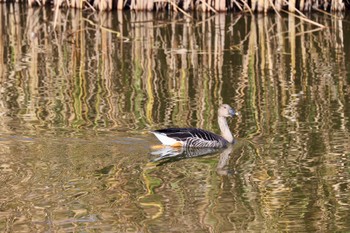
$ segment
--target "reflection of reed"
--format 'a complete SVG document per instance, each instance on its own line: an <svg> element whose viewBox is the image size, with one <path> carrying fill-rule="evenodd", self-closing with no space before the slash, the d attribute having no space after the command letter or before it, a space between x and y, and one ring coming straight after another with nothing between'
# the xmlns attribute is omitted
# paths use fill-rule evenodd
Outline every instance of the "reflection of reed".
<svg viewBox="0 0 350 233"><path fill-rule="evenodd" d="M276 37L279 44L275 44L274 38L264 41L263 38L268 38L268 34L263 35L260 30L268 31L259 22L259 44L257 40L253 25L251 29L251 38L246 57L249 62L260 68L251 67L254 72L250 76L248 85L244 84L240 87L240 94L246 88L248 97L246 104L251 114L255 116L255 122L246 128L256 129L248 134L253 138L267 133L275 135L275 141L281 136L283 141L287 143L279 150L281 156L288 156L286 160L278 161L274 159L276 165L262 162L266 166L260 166L252 174L256 181L258 192L263 194L259 208L264 210L265 218L272 219L281 218L282 221L290 221L287 217L288 211L292 211L291 208L297 208L301 211L306 211L311 202L302 203L297 207L286 204L289 196L293 195L293 185L288 184L288 177L293 171L286 169L286 173L282 173L276 166L283 167L285 161L297 159L305 160L305 156L316 153L332 154L336 153L330 144L331 139L329 126L333 124L331 115L336 111L340 121L337 126L342 129L338 132L332 131L341 138L350 129L342 123L346 114L343 110L347 102L342 96L344 85L348 87L344 65L345 57L332 52L337 46L344 46L335 39L327 42L319 36L311 40L312 34L302 33L310 30L308 25L299 24L299 36L295 30L289 30L289 46L281 46L284 42L280 34ZM310 166L310 173L313 174L324 168L310 164L319 163L319 156L314 159L306 159ZM336 76L330 74L331 60L337 60L337 64L341 66L336 72ZM304 189L324 197L325 196L306 182ZM298 29L296 19L289 17L288 22L289 27ZM332 189L331 182L323 184L318 188ZM272 67L278 67L276 73L266 74L265 70L270 71ZM269 154L275 150L261 151L259 152L271 158ZM286 220L282 220L284 216L275 216L276 212L286 213ZM247 76L249 67L244 65L243 76ZM271 48L275 48L277 54L271 54ZM278 80L274 80L273 75L279 75ZM316 229L321 230L323 226L316 226ZM308 46L298 47L298 43ZM343 37L335 33L335 37ZM329 172L335 175L331 168ZM327 47L327 43L334 44ZM283 124L287 128L280 128ZM333 193L340 192L333 189ZM277 174L268 174L272 171ZM324 52L319 52L321 47ZM303 67L302 71L297 67ZM320 211L319 215L325 214ZM271 79L271 83L266 82Z"/></svg>
<svg viewBox="0 0 350 233"><path fill-rule="evenodd" d="M31 121L40 121L44 125L72 127L142 128L160 123L164 125L193 126L210 129L216 126L215 114L212 110L219 102L228 101L235 96L232 92L227 95L222 86L232 82L238 95L234 98L238 109L246 106L255 117L249 136L262 131L267 120L274 123L281 110L287 119L295 120L299 117L298 103L291 99L299 93L308 94L316 101L322 99L326 102L327 96L319 96L326 85L333 85L324 79L312 89L307 90L309 73L305 72L302 82L303 86L298 87L297 67L303 67L303 70L317 70L322 67L331 69L331 64L323 64L332 53L311 53L301 46L302 64L297 64L297 43L319 47L321 42L311 43L309 35L301 32L309 30L310 25L299 22L297 38L295 31L289 29L289 43L286 43L283 25L288 24L292 29L296 28L296 19L290 15L287 22L280 18L269 18L265 17L251 18L249 31L240 31L247 34L242 36L242 69L240 76L236 70L226 75L223 71L225 44L232 44L225 33L225 25L230 25L232 19L220 14L208 19L204 13L202 23L193 26L187 22L156 25L152 14L146 13L131 14L131 23L127 24L119 12L117 24L122 37L112 34L96 25L86 23L81 12L70 12L73 21L69 23L58 17L59 26L55 33L49 32L48 26L39 21L38 10L29 10L25 37L12 21L2 27L10 28L12 32L6 41L17 41L14 45L14 66L29 66L29 74L24 70L19 72L29 77L19 89L17 84L13 84L20 97L10 102L28 109L26 113L32 117ZM342 36L330 32L328 45L342 48ZM105 28L115 28L110 15L101 14L100 23ZM23 54L20 48L22 40L27 41L30 49ZM345 63L342 53L336 53L338 63L344 67ZM340 80L341 87L331 90L343 89L347 84L347 80ZM12 83L11 74L8 81L3 74L1 82ZM134 41L131 43L118 39L127 36ZM59 64L53 71L50 64ZM5 65L3 72L12 68ZM8 60L3 60L2 64L9 64ZM275 114L262 116L263 113ZM279 75L278 81L273 75ZM274 67L279 67L274 74ZM9 14L9 19L15 15ZM338 32L342 33L340 25ZM93 25L98 28L92 30ZM28 56L30 63L26 62ZM95 49L86 50L90 47ZM339 24L337 19L335 25Z"/></svg>
<svg viewBox="0 0 350 233"><path fill-rule="evenodd" d="M57 129L93 128L97 130L145 130L162 126L195 126L216 131L216 121L215 110L220 102L234 102L235 107L242 112L242 118L234 119L236 136L247 138L253 142L238 152L240 159L247 155L245 170L238 166L234 184L227 178L216 176L216 157L199 163L182 164L183 170L172 170L172 166L162 168L168 172L158 189L167 193L181 206L173 211L179 214L188 211L194 214L188 219L181 219L189 225L196 224L197 229L201 229L202 223L219 231L226 225L240 224L234 220L225 220L214 210L219 205L218 196L233 194L240 202L232 210L244 209L250 219L266 218L278 226L278 217L284 221L290 221L287 210L294 207L289 204L291 195L297 195L295 190L306 190L303 195L316 194L338 204L338 197L344 194L335 180L327 180L320 184L305 181L301 187L292 186L299 166L307 174L321 173L336 180L346 176L347 167L344 161L349 151L349 98L348 94L349 82L347 76L342 21L334 18L314 18L315 21L331 26L322 33L307 33L315 28L292 16L286 18L268 17L198 14L199 21L196 25L175 15L170 20L161 14L133 13L112 15L102 13L95 20L78 11L57 14L57 27L52 31L53 14L43 9L30 9L26 19L12 12L22 10L15 4L11 10L1 5L0 50L1 93L0 102L0 125L2 133L20 131L25 134L35 133L39 129L50 131ZM196 184L190 177L179 178L191 165L198 166L199 176ZM198 186L197 195L201 195L206 200L187 211L186 200L194 205L196 197L189 187ZM143 199L150 204L158 205L156 213L176 207L154 201ZM144 179L151 179L153 187L158 186L157 174L152 173L153 179L147 172ZM313 204L305 198L305 203L299 203L301 209ZM264 142L262 147L251 146L257 142ZM334 215L344 210L335 206ZM328 165L329 160L337 165L337 169ZM280 211L281 216L275 216L276 211ZM317 215L325 215L319 209ZM66 21L66 15L73 20ZM210 205L211 212L205 212ZM326 219L320 225L327 225ZM324 202L322 208L328 208Z"/></svg>

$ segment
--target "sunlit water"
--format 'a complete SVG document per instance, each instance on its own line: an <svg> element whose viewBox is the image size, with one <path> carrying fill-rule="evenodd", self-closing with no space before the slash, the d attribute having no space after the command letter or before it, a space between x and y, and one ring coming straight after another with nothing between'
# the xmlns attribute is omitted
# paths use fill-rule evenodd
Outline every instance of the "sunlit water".
<svg viewBox="0 0 350 233"><path fill-rule="evenodd" d="M58 15L40 8L26 9L19 5L1 6L0 74L0 230L7 232L254 232L345 232L350 230L350 135L349 111L350 77L350 25L346 16L309 15L311 19L328 27L323 30L290 16L265 16L196 14L192 20L176 14L116 13L93 13L77 11L60 11ZM241 114L228 122L236 138L236 144L221 150L185 150L154 147L159 142L147 131L170 126L194 126L217 132L216 109L221 102L229 103Z"/></svg>

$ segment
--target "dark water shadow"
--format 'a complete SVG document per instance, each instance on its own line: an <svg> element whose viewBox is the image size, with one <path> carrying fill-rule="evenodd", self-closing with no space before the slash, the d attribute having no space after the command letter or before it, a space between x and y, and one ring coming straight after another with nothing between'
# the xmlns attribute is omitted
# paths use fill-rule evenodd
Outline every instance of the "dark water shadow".
<svg viewBox="0 0 350 233"><path fill-rule="evenodd" d="M219 155L219 158L217 166L217 173L221 175L229 175L234 173L234 168L229 166L230 158L236 156L233 156L234 150L240 147L240 144L233 144L225 148L181 148L165 147L151 152L151 156L157 156L150 159L150 162L155 164L157 166L164 166L164 165L186 159L190 159L209 156L214 155Z"/></svg>
<svg viewBox="0 0 350 233"><path fill-rule="evenodd" d="M151 159L151 162L170 161L177 161L179 160L192 158L204 156L214 154L224 149L220 148L187 148L177 147L179 148L171 147L164 147L162 148L151 152L152 155L157 156L157 157Z"/></svg>
<svg viewBox="0 0 350 233"><path fill-rule="evenodd" d="M236 139L234 144L229 145L227 148L182 148L164 147L157 150L153 150L151 153L151 158L149 162L155 166L164 166L170 163L178 162L182 160L189 159L196 159L206 157L218 156L218 161L216 166L216 170L219 175L226 176L231 176L241 172L241 166L248 166L248 164L253 163L256 158L260 158L260 153L262 150L261 146L265 143L264 140L256 141L257 140L246 139L240 138L242 139Z"/></svg>

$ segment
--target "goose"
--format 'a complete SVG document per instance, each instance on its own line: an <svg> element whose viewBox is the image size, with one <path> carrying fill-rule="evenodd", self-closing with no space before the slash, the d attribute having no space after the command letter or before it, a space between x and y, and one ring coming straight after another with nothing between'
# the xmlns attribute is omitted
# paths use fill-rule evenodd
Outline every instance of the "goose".
<svg viewBox="0 0 350 233"><path fill-rule="evenodd" d="M234 139L230 130L227 123L226 118L231 117L238 115L235 110L226 104L222 104L218 110L218 122L221 132L221 136L211 132L202 129L196 128L169 128L151 131L158 139L162 144L166 146L179 147L199 147L222 148L227 147L228 144L234 143Z"/></svg>

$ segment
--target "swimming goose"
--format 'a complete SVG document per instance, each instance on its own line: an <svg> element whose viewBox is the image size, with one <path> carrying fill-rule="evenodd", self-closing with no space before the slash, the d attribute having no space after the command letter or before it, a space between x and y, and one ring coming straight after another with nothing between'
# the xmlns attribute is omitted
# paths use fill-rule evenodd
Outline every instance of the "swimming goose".
<svg viewBox="0 0 350 233"><path fill-rule="evenodd" d="M224 104L219 107L218 112L218 122L221 132L221 136L208 131L196 128L170 128L151 131L162 143L162 144L167 146L182 147L202 147L221 148L226 147L229 143L233 143L234 139L228 126L226 119L228 117L232 117L238 114L228 104Z"/></svg>

